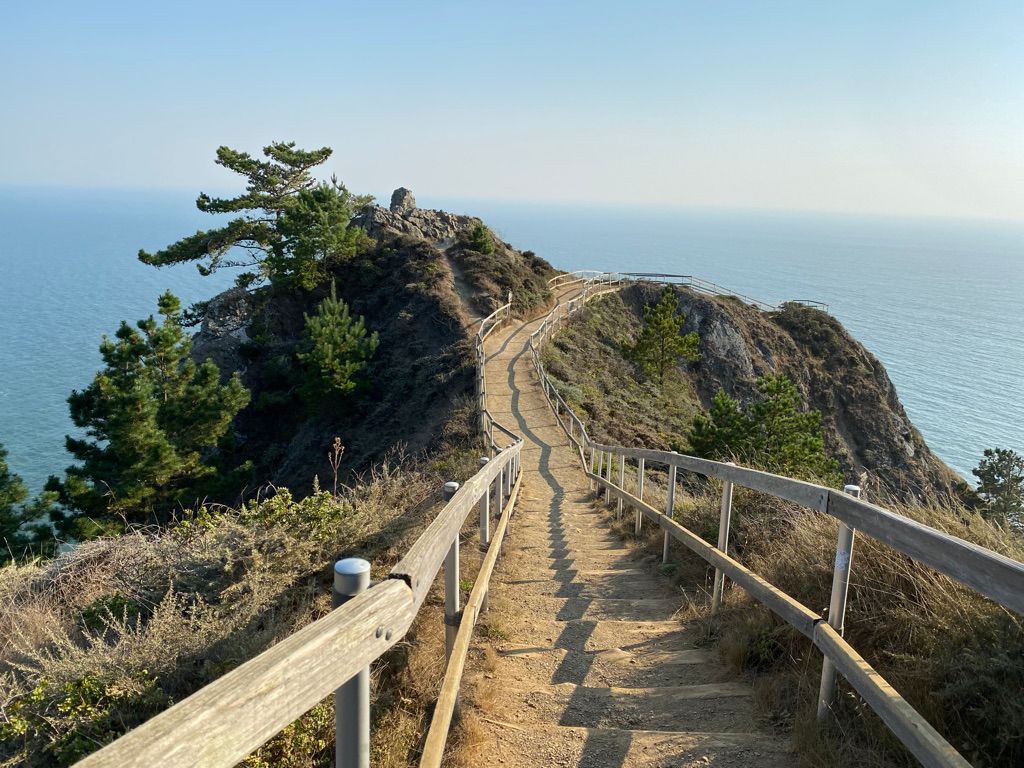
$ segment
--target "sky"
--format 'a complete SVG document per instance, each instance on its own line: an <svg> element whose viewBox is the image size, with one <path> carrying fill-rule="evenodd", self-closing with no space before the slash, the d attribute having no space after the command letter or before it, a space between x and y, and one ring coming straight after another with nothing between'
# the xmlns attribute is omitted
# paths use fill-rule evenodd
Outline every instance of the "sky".
<svg viewBox="0 0 1024 768"><path fill-rule="evenodd" d="M211 161L219 144L254 152L275 139L335 148L325 172L336 173L353 190L385 197L400 184L431 198L804 210L1024 220L1024 2L684 2L403 2L191 2L79 2L8 0L0 7L0 185L231 189L236 181Z"/></svg>

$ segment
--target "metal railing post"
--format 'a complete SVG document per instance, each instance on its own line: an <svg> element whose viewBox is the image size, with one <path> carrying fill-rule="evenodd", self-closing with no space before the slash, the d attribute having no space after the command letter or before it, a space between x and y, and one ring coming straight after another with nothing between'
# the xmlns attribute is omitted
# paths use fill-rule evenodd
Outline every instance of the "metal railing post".
<svg viewBox="0 0 1024 768"><path fill-rule="evenodd" d="M619 471L619 487L623 492L625 489L625 456L620 454ZM623 510L623 500L621 495L618 500L617 519L622 517Z"/></svg>
<svg viewBox="0 0 1024 768"><path fill-rule="evenodd" d="M666 515L668 519L673 519L674 513L676 477L677 467L672 463L669 467L666 506ZM668 562L670 536L667 526L664 530L663 543L663 555L662 562L663 564Z"/></svg>
<svg viewBox="0 0 1024 768"><path fill-rule="evenodd" d="M497 505L496 513L500 516L504 507L504 490L503 486L504 482L504 471L499 471L497 475L496 499Z"/></svg>
<svg viewBox="0 0 1024 768"><path fill-rule="evenodd" d="M370 668L366 667L335 690L335 718L336 730L335 743L336 767L341 768L369 768L370 740ZM334 582L332 592L332 606L336 608L367 589L370 582L370 563L360 558L346 558L336 562L334 568Z"/></svg>
<svg viewBox="0 0 1024 768"><path fill-rule="evenodd" d="M450 659L461 618L460 611L459 543L459 536L457 532L445 558L444 565L444 612L446 661ZM448 482L444 485L443 498L445 502L450 501L458 490L459 486L458 482Z"/></svg>
<svg viewBox="0 0 1024 768"><path fill-rule="evenodd" d="M595 476L597 467L597 449L591 445L590 460L590 474ZM591 476L590 481L590 490L593 491L596 487L596 482Z"/></svg>
<svg viewBox="0 0 1024 768"><path fill-rule="evenodd" d="M481 552L485 552L489 546L490 540L490 498L491 486L489 484L482 495L480 500L479 519L479 547ZM482 470L490 460L486 457L480 457L480 464Z"/></svg>
<svg viewBox="0 0 1024 768"><path fill-rule="evenodd" d="M643 501L643 497L645 473L645 458L638 458L638 465L637 496L640 501ZM636 511L635 530L635 535L640 536L642 529L642 522L643 516L639 507Z"/></svg>
<svg viewBox="0 0 1024 768"><path fill-rule="evenodd" d="M850 576L855 530L840 521L834 565L834 573L828 619L829 624L841 637L844 632L844 622ZM835 692L836 670L831 660L826 656L823 660L817 710L817 717L819 721L823 720L832 706ZM860 498L861 489L854 485L845 485L843 491L856 498Z"/></svg>
<svg viewBox="0 0 1024 768"><path fill-rule="evenodd" d="M729 481L724 481L721 500L720 515L720 522L717 546L723 553L727 552L728 541L731 519L733 492L733 483ZM712 613L716 613L721 605L724 589L724 572L716 567L712 599Z"/></svg>
<svg viewBox="0 0 1024 768"><path fill-rule="evenodd" d="M612 459L613 455L611 451L607 451L607 456L605 478L607 481L605 488L605 502L609 504L611 495L609 486L612 484L612 475L613 471L612 469L613 463Z"/></svg>

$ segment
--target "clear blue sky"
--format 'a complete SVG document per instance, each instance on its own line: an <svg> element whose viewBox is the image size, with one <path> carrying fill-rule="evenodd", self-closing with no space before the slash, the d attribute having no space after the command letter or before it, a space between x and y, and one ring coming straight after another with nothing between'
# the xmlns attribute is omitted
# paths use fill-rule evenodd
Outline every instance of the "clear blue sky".
<svg viewBox="0 0 1024 768"><path fill-rule="evenodd" d="M1024 3L952 2L564 2L190 2L36 2L11 0L0 17L0 139L4 148L0 184L225 188L233 179L211 162L220 143L254 151L275 138L336 148L330 166L353 190L383 195L404 184L423 196L828 210L1024 219Z"/></svg>

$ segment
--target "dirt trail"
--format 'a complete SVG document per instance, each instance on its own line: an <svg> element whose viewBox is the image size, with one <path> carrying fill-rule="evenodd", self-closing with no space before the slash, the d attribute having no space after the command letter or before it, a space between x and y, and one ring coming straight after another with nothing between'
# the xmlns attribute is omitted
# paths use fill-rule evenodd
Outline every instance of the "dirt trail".
<svg viewBox="0 0 1024 768"><path fill-rule="evenodd" d="M478 640L467 680L465 707L480 725L479 742L472 750L472 765L535 768L542 766L606 767L625 766L785 766L789 761L785 742L757 727L748 686L732 681L711 652L695 646L696 631L672 618L682 604L678 593L602 524L606 514L596 505L578 461L544 399L527 350L527 340L540 320L496 332L487 343L488 406L495 417L526 437L522 456L523 484L501 567L492 589L492 638Z"/></svg>

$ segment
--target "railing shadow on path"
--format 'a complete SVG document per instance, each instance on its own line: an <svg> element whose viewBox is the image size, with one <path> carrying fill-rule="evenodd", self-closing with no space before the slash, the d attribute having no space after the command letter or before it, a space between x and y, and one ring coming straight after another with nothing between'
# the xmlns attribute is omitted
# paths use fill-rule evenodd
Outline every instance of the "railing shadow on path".
<svg viewBox="0 0 1024 768"><path fill-rule="evenodd" d="M586 650L597 624L596 620L584 618L593 600L584 595L584 585L576 580L579 572L565 532L562 509L568 493L558 478L552 460L558 447L569 449L569 442L564 439L564 445L553 445L536 432L526 416L548 408L521 408L524 393L516 374L517 363L529 360L529 348L525 344L521 350L509 358L507 366L507 385L511 394L510 410L520 433L525 439L524 450L528 456L530 443L538 448L537 472L552 493L547 512L548 551L547 556L553 574L551 578L561 585L553 596L566 600L554 618L565 624L553 647L566 652L552 675L552 684L569 683L576 686L567 701L559 725L578 726L572 713L588 709L590 715L600 717L607 712L611 700L605 700L596 712L593 703L585 701L585 684L597 655ZM630 746L630 740L619 733L588 729L578 764L579 768L613 768L624 765ZM521 326L507 337L499 350L506 351L512 342L524 332L526 326ZM557 470L579 471L578 465L571 460L558 463ZM536 426L557 429L558 424L552 415L551 422ZM530 382L527 387L537 388L538 384Z"/></svg>

